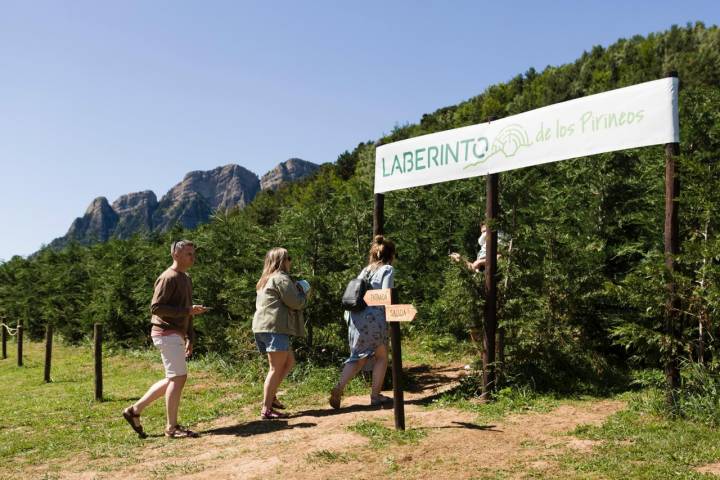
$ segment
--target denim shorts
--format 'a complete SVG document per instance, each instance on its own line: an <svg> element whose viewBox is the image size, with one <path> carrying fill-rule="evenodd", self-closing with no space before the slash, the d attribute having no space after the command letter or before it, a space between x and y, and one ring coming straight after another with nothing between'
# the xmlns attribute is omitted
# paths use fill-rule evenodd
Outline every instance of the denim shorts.
<svg viewBox="0 0 720 480"><path fill-rule="evenodd" d="M263 332L254 334L257 347L260 353L264 354L270 352L281 352L290 350L290 342L288 334L283 334L267 332Z"/></svg>

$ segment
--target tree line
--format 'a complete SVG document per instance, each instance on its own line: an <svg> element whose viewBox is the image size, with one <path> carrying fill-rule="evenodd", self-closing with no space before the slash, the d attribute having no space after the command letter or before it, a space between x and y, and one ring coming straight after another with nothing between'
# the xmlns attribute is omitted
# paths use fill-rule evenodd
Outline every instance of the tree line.
<svg viewBox="0 0 720 480"><path fill-rule="evenodd" d="M79 342L91 335L93 322L104 322L106 335L120 346L148 345L149 307L154 279L169 263L169 241L186 236L198 244L198 261L192 272L196 302L213 307L212 312L197 319L198 351L217 351L237 358L253 348L250 326L263 255L271 246L286 246L294 259L294 275L307 279L316 291L306 311L311 336L298 345L299 353L325 361L338 361L345 353L345 330L339 301L345 284L363 267L371 238L375 145L478 123L490 117L500 118L562 101L663 77L668 70L677 70L680 78L680 223L681 251L674 276L681 299L680 351L693 362L712 360L718 351L716 320L720 306L720 240L718 236L720 203L720 29L699 23L654 34L623 39L606 48L595 47L570 64L525 72L466 101L423 116L419 123L397 126L386 136L342 153L334 164L326 164L311 178L274 191L261 192L245 209L217 213L209 223L189 232L177 227L164 234L142 234L128 240L111 240L89 246L71 244L60 251L45 247L29 258L14 257L0 265L0 316L12 325L21 320L32 338L40 338L48 321L70 342ZM500 324L506 334L506 378L544 388L584 390L621 374L625 366L657 366L664 351L673 346L663 330L667 275L663 261L664 151L658 146L593 156L500 173L500 217L497 227L512 239L513 249L500 260ZM474 257L485 208L485 178L475 178L387 193L385 201L385 231L398 245L396 284L403 303L413 303L419 310L417 321L403 327L408 335L464 340L471 326L482 323L482 301L477 280L447 259L452 250Z"/></svg>

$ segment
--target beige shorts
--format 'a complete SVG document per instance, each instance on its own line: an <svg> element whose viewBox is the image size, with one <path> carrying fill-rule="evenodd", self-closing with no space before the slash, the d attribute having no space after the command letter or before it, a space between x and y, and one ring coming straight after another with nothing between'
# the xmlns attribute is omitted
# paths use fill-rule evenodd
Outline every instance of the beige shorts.
<svg viewBox="0 0 720 480"><path fill-rule="evenodd" d="M160 351L165 371L166 378L187 375L187 367L185 355L185 341L181 335L172 334L165 336L153 336L152 339L154 344Z"/></svg>

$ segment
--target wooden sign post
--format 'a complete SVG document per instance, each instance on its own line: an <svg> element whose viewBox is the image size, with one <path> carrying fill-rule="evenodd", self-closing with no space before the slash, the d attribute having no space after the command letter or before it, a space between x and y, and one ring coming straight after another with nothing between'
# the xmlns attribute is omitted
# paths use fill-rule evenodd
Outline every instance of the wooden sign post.
<svg viewBox="0 0 720 480"><path fill-rule="evenodd" d="M405 430L404 401L404 395L402 387L402 363L400 321L411 321L417 313L415 307L411 305L401 305L393 304L393 289L379 289L368 291L363 298L368 305L385 305L386 321L390 322L390 329L392 356L392 370L395 424L396 430ZM384 194L374 194L373 224L373 235L382 235L384 231Z"/></svg>

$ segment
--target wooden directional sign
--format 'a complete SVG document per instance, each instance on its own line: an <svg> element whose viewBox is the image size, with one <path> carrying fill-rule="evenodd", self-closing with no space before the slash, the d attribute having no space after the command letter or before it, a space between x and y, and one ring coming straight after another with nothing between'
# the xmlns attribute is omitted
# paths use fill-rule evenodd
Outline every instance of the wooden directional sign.
<svg viewBox="0 0 720 480"><path fill-rule="evenodd" d="M391 322L407 322L411 321L416 317L417 311L413 305L385 305L386 321Z"/></svg>
<svg viewBox="0 0 720 480"><path fill-rule="evenodd" d="M366 304L371 306L388 305L392 304L391 294L392 290L390 287L385 289L375 289L367 291L363 298Z"/></svg>

